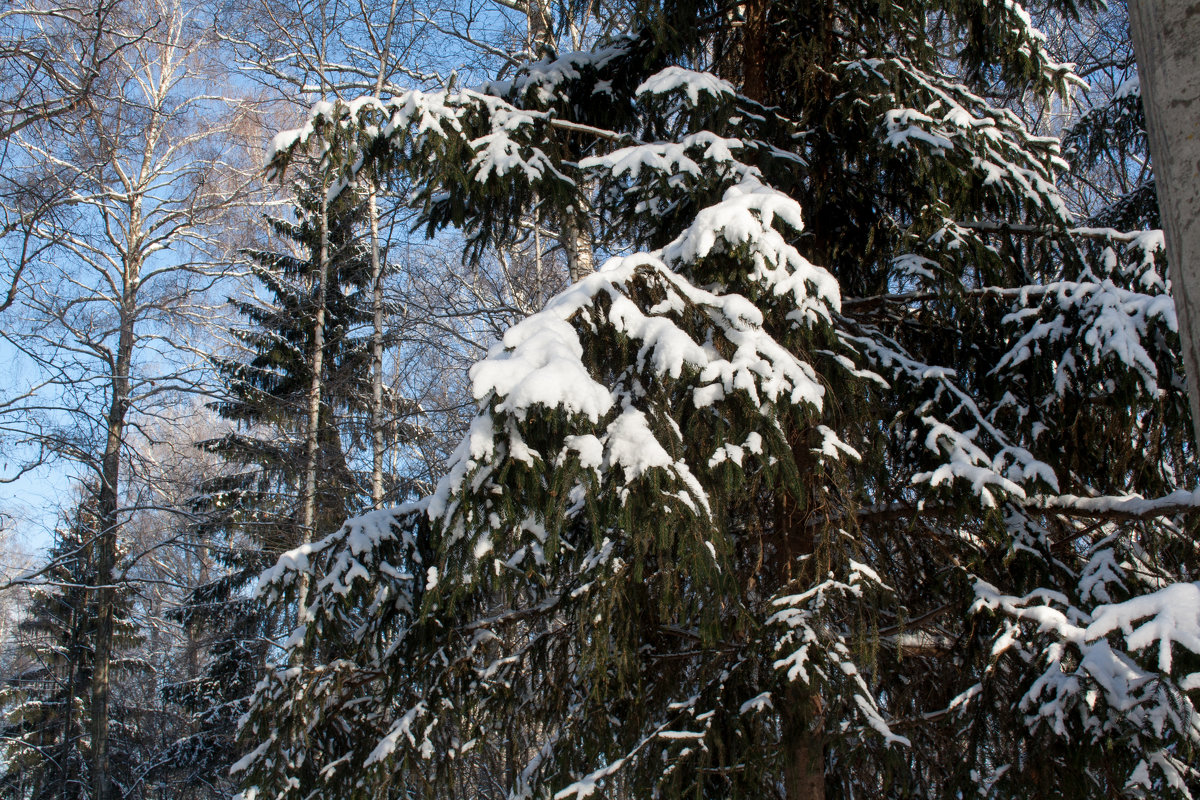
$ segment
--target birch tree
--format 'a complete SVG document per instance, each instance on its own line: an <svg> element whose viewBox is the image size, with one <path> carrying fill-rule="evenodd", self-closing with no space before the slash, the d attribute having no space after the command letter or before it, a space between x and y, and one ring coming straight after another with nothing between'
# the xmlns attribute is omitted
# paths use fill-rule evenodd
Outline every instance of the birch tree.
<svg viewBox="0 0 1200 800"><path fill-rule="evenodd" d="M1130 20L1139 69L1141 97L1145 107L1150 144L1157 175L1156 188L1173 276L1173 294L1178 309L1189 383L1190 407L1193 421L1194 443L1200 443L1200 167L1200 63L1200 18L1194 6L1161 0L1130 0Z"/></svg>
<svg viewBox="0 0 1200 800"><path fill-rule="evenodd" d="M9 140L28 129L61 134L69 129L71 120L90 98L103 92L107 69L122 50L147 32L125 24L125 0L96 0L92 2L46 3L35 0L9 4L0 12L0 64L4 67L0 84L0 232L7 269L4 294L0 298L0 312L13 305L24 268L38 256L41 244L33 234L34 223L55 213L67 198L58 180L42 181L45 172L60 180L64 176L50 165L31 161Z"/></svg>
<svg viewBox="0 0 1200 800"><path fill-rule="evenodd" d="M215 226L231 206L247 199L252 182L235 159L254 120L244 107L203 91L193 73L207 35L183 6L164 1L123 10L119 31L131 41L116 52L106 68L106 93L88 96L71 118L70 135L31 130L18 135L26 158L54 166L70 215L37 223L30 233L43 252L20 295L23 325L4 335L49 380L25 405L30 417L40 416L46 427L36 435L55 453L78 463L97 484L96 607L100 616L95 635L95 664L90 683L93 798L107 800L115 796L108 747L113 592L123 578L117 556L121 525L127 516L120 501L130 430L160 405L198 387L197 361L184 342L167 335L187 327L198 330L207 319L202 307L217 278L211 267L220 245Z"/></svg>

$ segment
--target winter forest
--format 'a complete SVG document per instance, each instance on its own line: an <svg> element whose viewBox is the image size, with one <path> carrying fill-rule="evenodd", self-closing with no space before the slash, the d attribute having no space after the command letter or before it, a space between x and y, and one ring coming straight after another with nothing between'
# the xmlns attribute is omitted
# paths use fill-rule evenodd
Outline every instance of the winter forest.
<svg viewBox="0 0 1200 800"><path fill-rule="evenodd" d="M1189 798L1200 795L1200 467L1128 10L1120 0L495 0L11 0L0 7L0 791L2 800L529 800L985 798Z"/></svg>

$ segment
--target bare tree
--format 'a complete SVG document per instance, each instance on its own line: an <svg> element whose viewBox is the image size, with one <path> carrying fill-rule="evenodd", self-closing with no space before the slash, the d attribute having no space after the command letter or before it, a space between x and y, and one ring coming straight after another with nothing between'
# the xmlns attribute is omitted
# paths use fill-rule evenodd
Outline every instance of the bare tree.
<svg viewBox="0 0 1200 800"><path fill-rule="evenodd" d="M61 134L90 98L103 90L109 68L120 53L147 32L126 26L121 20L127 0L80 0L76 2L45 2L41 0L21 0L0 10L0 239L6 242L2 257L7 261L6 290L0 298L0 312L13 305L24 268L42 252L32 230L36 222L54 214L68 198L60 181L42 181L46 172L57 174L52 166L29 161L20 147L12 147L12 137L33 128Z"/></svg>
<svg viewBox="0 0 1200 800"><path fill-rule="evenodd" d="M0 682L6 680L13 672L13 666L18 657L14 648L15 627L20 617L20 607L27 602L27 589L22 586L10 586L0 591ZM0 510L0 581L7 583L28 571L34 561L28 545L22 541L12 517Z"/></svg>
<svg viewBox="0 0 1200 800"><path fill-rule="evenodd" d="M97 591L99 613L92 684L92 779L96 800L114 797L107 744L114 585L123 579L116 560L118 536L129 511L122 506L123 458L132 432L162 406L199 387L200 375L193 349L168 335L183 328L199 329L211 315L204 307L220 276L212 266L221 246L217 227L231 207L250 198L253 180L235 158L248 134L257 137L252 112L232 99L208 94L195 78L201 50L211 38L178 2L162 0L127 9L107 22L120 42L106 66L104 92L90 92L70 115L71 127L61 132L34 128L15 134L25 158L51 166L68 215L34 221L29 234L45 257L29 267L29 280L19 298L24 324L3 334L47 378L19 409L30 419L43 418L46 427L28 432L31 438L81 465L98 484Z"/></svg>

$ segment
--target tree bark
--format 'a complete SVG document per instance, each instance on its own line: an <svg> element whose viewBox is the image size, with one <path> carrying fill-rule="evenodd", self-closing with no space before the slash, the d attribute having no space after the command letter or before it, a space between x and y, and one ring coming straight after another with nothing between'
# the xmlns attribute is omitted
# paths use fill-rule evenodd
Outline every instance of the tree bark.
<svg viewBox="0 0 1200 800"><path fill-rule="evenodd" d="M819 697L806 692L794 692L793 707L783 712L783 746L785 757L783 772L786 800L825 800L824 749L821 737L812 729L821 727L821 708Z"/></svg>
<svg viewBox="0 0 1200 800"><path fill-rule="evenodd" d="M1195 0L1131 0L1129 7L1131 29L1139 73L1160 211L1165 234L1172 290L1178 314L1195 442L1200 447L1200 3Z"/></svg>
<svg viewBox="0 0 1200 800"><path fill-rule="evenodd" d="M760 103L766 102L767 22L767 0L750 0L744 5L745 13L742 46L743 95Z"/></svg>
<svg viewBox="0 0 1200 800"><path fill-rule="evenodd" d="M372 479L371 495L373 508L378 509L383 507L384 493L383 478L384 433L383 384L383 280L379 249L379 223L375 183L373 179L369 186L369 207L371 245L373 329L372 340L372 398L371 415L373 450Z"/></svg>
<svg viewBox="0 0 1200 800"><path fill-rule="evenodd" d="M562 242L567 256L569 277L573 283L581 280L594 271L594 261L591 236L585 222L581 223L579 212L572 207L565 215L562 228Z"/></svg>
<svg viewBox="0 0 1200 800"><path fill-rule="evenodd" d="M819 694L810 687L794 682L780 711L782 774L786 800L825 800L823 701ZM813 558L817 550L816 528L808 524L809 509L813 507L813 487L805 487L800 498L782 490L776 499L775 524L779 549L777 553L782 571L773 582L777 587L796 580L802 583L821 579ZM788 440L801 478L815 469L810 442L811 430L800 429L789 432Z"/></svg>
<svg viewBox="0 0 1200 800"><path fill-rule="evenodd" d="M83 672L86 644L82 639L83 618L88 612L87 596L84 592L81 603L73 604L69 618L70 646L65 679L66 692L61 741L58 750L58 760L59 792L66 796L68 785L82 786L82 777L78 774L80 759L70 757L73 750L82 746L75 729L76 697L82 697L89 689ZM45 781L45 777L36 772L32 783L36 787ZM80 557L93 561L93 556L83 554L88 552L86 547ZM36 797L41 795L35 790L32 796Z"/></svg>
<svg viewBox="0 0 1200 800"><path fill-rule="evenodd" d="M114 580L116 545L119 527L118 498L120 475L120 453L130 402L130 374L134 339L133 322L136 287L140 270L138 265L127 263L124 289L120 312L118 346L111 383L111 401L106 423L106 441L101 463L101 481L98 500L100 530L95 540L97 625L91 688L92 755L92 781L95 800L111 800L113 796L108 743L110 674L114 628Z"/></svg>
<svg viewBox="0 0 1200 800"><path fill-rule="evenodd" d="M825 800L823 705L820 696L809 687L793 684L784 708L780 710L782 775L786 800ZM746 4L741 50L743 94L756 102L767 104L773 102L768 85L769 40L768 33L769 0L749 0ZM799 576L793 575L793 567L801 556L813 556L816 546L813 528L806 524L807 509L812 503L812 497L794 497L784 490L776 500L775 523L783 564L782 581L790 581L809 573L810 568ZM789 440L798 469L803 476L811 465L810 445L807 441L808 431L790 432Z"/></svg>
<svg viewBox="0 0 1200 800"><path fill-rule="evenodd" d="M312 373L308 396L308 417L306 433L306 451L305 480L302 502L301 544L311 544L314 534L316 510L316 492L318 465L320 424L319 419L322 391L324 335L327 285L328 281L328 202L327 181L322 181L319 214L320 237L313 331L311 365ZM297 613L297 625L304 623L309 582L307 573L301 575L298 588Z"/></svg>
<svg viewBox="0 0 1200 800"><path fill-rule="evenodd" d="M563 215L559 240L566 254L569 278L572 283L579 281L594 271L593 236L586 217L579 205L585 201L581 191L572 206L566 209ZM533 52L553 46L552 15L549 10L547 0L530 0L527 7L529 47ZM534 221L535 232L538 222L535 214Z"/></svg>
<svg viewBox="0 0 1200 800"><path fill-rule="evenodd" d="M552 17L548 9L545 0L530 0L527 7L527 36L532 53L536 54L539 48L551 46L553 37L552 26Z"/></svg>

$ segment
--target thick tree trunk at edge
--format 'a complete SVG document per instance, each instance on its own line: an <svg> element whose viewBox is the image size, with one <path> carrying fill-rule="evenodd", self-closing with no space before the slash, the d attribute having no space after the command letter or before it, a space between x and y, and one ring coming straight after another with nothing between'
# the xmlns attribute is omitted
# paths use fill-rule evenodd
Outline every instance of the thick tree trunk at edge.
<svg viewBox="0 0 1200 800"><path fill-rule="evenodd" d="M1138 66L1159 203L1187 375L1195 445L1200 447L1200 0L1131 0L1129 7L1131 29Z"/></svg>

